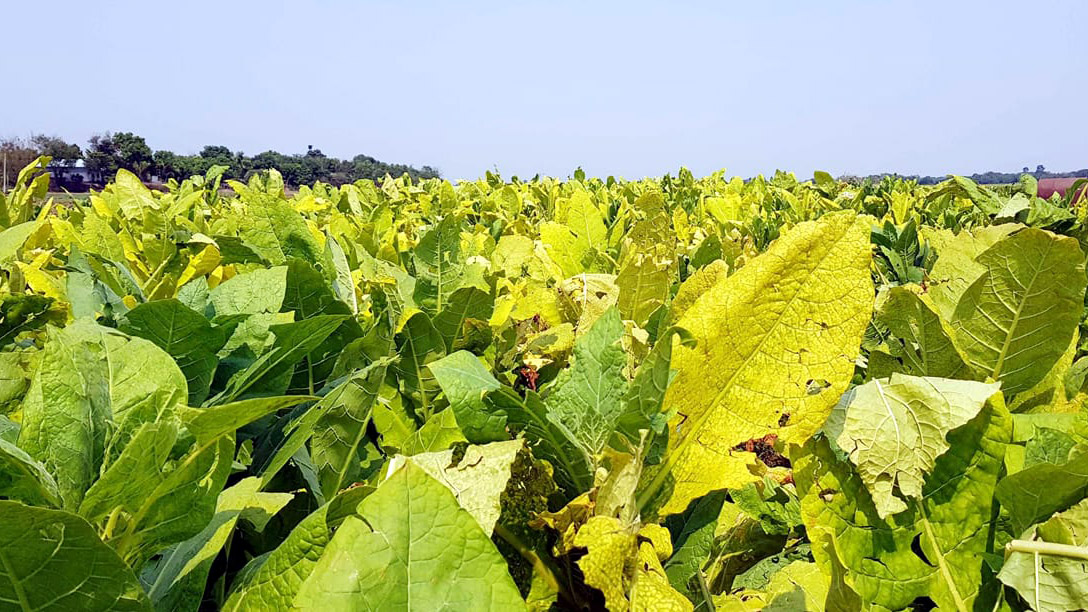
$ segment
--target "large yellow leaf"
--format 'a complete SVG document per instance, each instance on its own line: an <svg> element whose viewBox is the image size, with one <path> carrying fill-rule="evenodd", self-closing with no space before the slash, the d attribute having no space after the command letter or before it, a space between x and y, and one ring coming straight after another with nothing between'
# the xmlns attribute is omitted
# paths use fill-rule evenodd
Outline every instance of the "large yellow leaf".
<svg viewBox="0 0 1088 612"><path fill-rule="evenodd" d="M203 250L192 257L177 282L177 286L182 286L191 280L199 276L203 276L213 271L219 266L221 259L219 249L214 245L208 245Z"/></svg>
<svg viewBox="0 0 1088 612"><path fill-rule="evenodd" d="M870 277L869 223L851 213L837 213L799 225L734 274L706 290L677 322L698 340L694 348L676 347L672 366L679 371L666 396L666 408L677 411L670 423L669 451L664 462L645 479L640 499L642 507L660 505L661 515L683 511L690 501L713 490L738 487L757 479L748 468L755 460L754 454L734 449L747 441L775 433L784 442L802 443L820 428L850 381L861 339L872 314L874 291Z"/></svg>

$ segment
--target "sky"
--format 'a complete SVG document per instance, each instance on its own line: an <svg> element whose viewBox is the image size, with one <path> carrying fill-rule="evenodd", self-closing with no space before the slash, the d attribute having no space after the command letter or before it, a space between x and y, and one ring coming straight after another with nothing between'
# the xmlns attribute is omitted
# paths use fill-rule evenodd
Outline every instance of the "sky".
<svg viewBox="0 0 1088 612"><path fill-rule="evenodd" d="M1044 166L1054 171L1088 168L1088 1L895 1L538 2L464 0L460 2L219 0L158 1L58 0L44 4L2 0L0 138L47 132L83 144L93 133L131 131L143 136L152 148L194 154L207 143L255 154L269 149L294 154L311 145L332 156L348 158L363 152L383 161L436 166L446 178L476 178L488 170L527 177L537 173L568 177L579 165L590 175L641 178L689 168L699 176L723 168L742 177L785 169L807 178L815 170L862 175L884 171L939 175Z"/></svg>

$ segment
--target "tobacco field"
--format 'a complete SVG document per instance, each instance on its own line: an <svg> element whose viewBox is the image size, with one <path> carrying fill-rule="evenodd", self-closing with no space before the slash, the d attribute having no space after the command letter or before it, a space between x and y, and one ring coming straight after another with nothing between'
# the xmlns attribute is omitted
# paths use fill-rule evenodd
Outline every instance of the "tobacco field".
<svg viewBox="0 0 1088 612"><path fill-rule="evenodd" d="M750 180L689 173L636 181L584 177L413 182L407 177L287 190L276 171L255 174L247 183L221 181L222 167L154 192L127 170L91 198L62 204L50 198L44 157L27 168L0 204L0 607L23 610L863 610L1074 610L1088 608L1088 341L1085 314L1088 202L1038 198L1033 177L990 190L958 176L931 188L900 180L848 185L821 172L808 181L785 173Z"/></svg>

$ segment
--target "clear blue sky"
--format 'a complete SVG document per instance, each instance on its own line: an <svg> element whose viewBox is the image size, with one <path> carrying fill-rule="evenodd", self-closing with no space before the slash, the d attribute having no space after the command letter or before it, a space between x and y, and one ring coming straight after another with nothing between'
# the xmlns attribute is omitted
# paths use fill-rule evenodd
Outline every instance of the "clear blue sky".
<svg viewBox="0 0 1088 612"><path fill-rule="evenodd" d="M12 0L1 8L4 92L0 97L0 138L43 131L83 143L96 131L135 131L154 148L194 154L203 144L219 144L251 154L271 149L301 153L309 143L338 158L364 152L385 161L436 165L447 178L475 177L496 166L503 174L568 176L579 164L591 175L656 176L685 165L701 175L722 167L742 176L781 168L810 176L814 169L862 174L884 171L930 174L1018 169L1042 163L1054 171L1088 167L1088 1L929 1L581 2L234 1L54 1L42 4Z"/></svg>

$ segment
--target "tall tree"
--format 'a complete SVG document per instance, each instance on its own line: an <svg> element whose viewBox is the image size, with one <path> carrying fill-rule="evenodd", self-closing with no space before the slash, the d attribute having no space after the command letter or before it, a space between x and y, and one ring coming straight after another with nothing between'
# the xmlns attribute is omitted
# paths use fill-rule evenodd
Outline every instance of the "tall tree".
<svg viewBox="0 0 1088 612"><path fill-rule="evenodd" d="M124 168L133 172L142 177L145 172L151 167L154 161L153 153L143 137L130 132L123 132L112 134L107 132L103 135L96 135L91 137L84 159L89 170L103 173L104 176L109 177L116 173L118 169Z"/></svg>
<svg viewBox="0 0 1088 612"><path fill-rule="evenodd" d="M134 172L139 176L148 168L153 160L153 154L145 139L130 132L122 132L114 135L113 139L117 149L120 166Z"/></svg>
<svg viewBox="0 0 1088 612"><path fill-rule="evenodd" d="M120 161L116 145L111 134L107 133L94 135L89 139L87 149L84 156L85 164L89 171L101 174L106 177L114 175L118 170Z"/></svg>
<svg viewBox="0 0 1088 612"><path fill-rule="evenodd" d="M51 157L53 163L66 166L73 166L77 162L83 158L83 153L79 146L73 143L69 143L61 138L54 136L48 136L43 134L39 134L32 137L31 142L41 155L47 155Z"/></svg>

